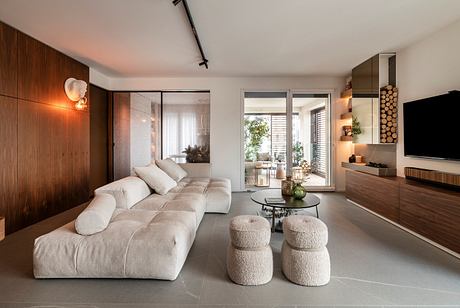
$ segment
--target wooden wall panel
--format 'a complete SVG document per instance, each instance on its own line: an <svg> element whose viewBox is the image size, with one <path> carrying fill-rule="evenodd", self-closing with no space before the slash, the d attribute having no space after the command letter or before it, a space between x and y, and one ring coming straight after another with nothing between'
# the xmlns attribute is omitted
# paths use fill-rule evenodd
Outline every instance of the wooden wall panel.
<svg viewBox="0 0 460 308"><path fill-rule="evenodd" d="M91 102L90 123L90 194L97 188L108 183L108 138L109 134L108 129L108 91L96 86L91 85L90 98Z"/></svg>
<svg viewBox="0 0 460 308"><path fill-rule="evenodd" d="M15 211L14 207L16 203L17 190L18 186L17 173L17 107L17 99L8 97L0 96L0 177L0 216L9 217ZM8 232L14 224L14 220L6 219L6 232Z"/></svg>
<svg viewBox="0 0 460 308"><path fill-rule="evenodd" d="M113 170L114 181L130 175L131 171L130 148L130 93L119 92L113 94L113 144L114 142L113 151L113 165L114 171Z"/></svg>
<svg viewBox="0 0 460 308"><path fill-rule="evenodd" d="M18 187L18 200L16 207L15 215L11 214L6 220L14 219L13 232L34 222L33 216L40 216L39 206L43 201L42 191L40 188L41 175L39 171L40 158L39 154L39 119L40 121L39 112L40 105L19 101L18 104L18 160L22 162L18 166L18 179L20 179Z"/></svg>
<svg viewBox="0 0 460 308"><path fill-rule="evenodd" d="M24 34L19 31L18 38L18 78L21 82L18 85L18 97L21 99L64 107L73 108L74 104L67 97L63 89L65 80L70 77L78 79L85 80L89 85L89 72L88 68L75 60Z"/></svg>
<svg viewBox="0 0 460 308"><path fill-rule="evenodd" d="M15 97L17 96L17 39L18 32L13 28L1 22L0 23L0 95L3 95Z"/></svg>
<svg viewBox="0 0 460 308"><path fill-rule="evenodd" d="M87 201L89 194L88 184L89 166L89 114L45 104L31 103L20 99L18 105L18 139L22 142L18 143L18 160L25 163L18 164L19 192L18 205L19 207L17 229L28 225Z"/></svg>
<svg viewBox="0 0 460 308"><path fill-rule="evenodd" d="M347 170L346 173L346 197L351 200L383 216L396 222L399 222L399 182L397 181L386 178L382 178L355 171Z"/></svg>
<svg viewBox="0 0 460 308"><path fill-rule="evenodd" d="M460 193L450 192L440 189L433 188L428 185L418 184L419 185L402 184L400 188L400 207L401 211L400 216L400 224L452 250L460 253Z"/></svg>
<svg viewBox="0 0 460 308"><path fill-rule="evenodd" d="M70 148L72 168L72 191L70 203L73 204L80 204L88 200L90 194L89 189L90 145L90 128L89 115L86 113L71 112L69 114L70 118L69 125L71 139Z"/></svg>
<svg viewBox="0 0 460 308"><path fill-rule="evenodd" d="M7 88L14 98L0 97L0 214L6 213L7 234L87 201L89 197L89 151L90 147L89 128L89 111L75 111L74 104L66 97L63 85L66 79L70 77L85 80L89 85L89 71L88 67L36 40L16 30L5 36L4 25L0 23L0 44L8 46L17 44L18 49L11 49L16 55L17 71L17 93L12 93L10 87L0 85L0 92ZM14 76L16 68L13 64L9 67L4 65L3 61L5 57L4 50L1 50L0 63L0 79L4 76Z"/></svg>

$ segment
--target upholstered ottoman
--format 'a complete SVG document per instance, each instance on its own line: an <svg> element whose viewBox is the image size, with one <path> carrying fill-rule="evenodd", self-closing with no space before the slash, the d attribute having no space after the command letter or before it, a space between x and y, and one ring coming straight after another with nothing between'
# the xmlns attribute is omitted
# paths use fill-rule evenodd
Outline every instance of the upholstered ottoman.
<svg viewBox="0 0 460 308"><path fill-rule="evenodd" d="M297 284L307 286L319 286L327 284L330 279L330 258L326 245L328 241L328 233L327 226L320 220L314 217L302 215L293 215L283 219L283 230L285 238L282 247L282 270L287 279Z"/></svg>
<svg viewBox="0 0 460 308"><path fill-rule="evenodd" d="M270 225L266 219L258 216L244 215L235 217L230 221L230 236L231 240L228 247L227 258L227 271L230 278L233 282L243 285L259 285L267 283L272 279L273 273L273 257L271 248L269 244L271 234Z"/></svg>

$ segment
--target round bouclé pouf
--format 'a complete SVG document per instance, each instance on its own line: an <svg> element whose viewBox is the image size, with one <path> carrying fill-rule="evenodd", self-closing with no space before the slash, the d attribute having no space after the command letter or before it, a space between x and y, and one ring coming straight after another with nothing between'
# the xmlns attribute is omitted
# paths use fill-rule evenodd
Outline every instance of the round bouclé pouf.
<svg viewBox="0 0 460 308"><path fill-rule="evenodd" d="M305 286L321 286L327 284L330 280L330 257L326 245L328 241L328 230L326 225L320 220L311 216L299 215L295 215L284 218L283 222L283 229L285 240L283 243L281 255L282 261L282 270L287 279L297 284Z"/></svg>
<svg viewBox="0 0 460 308"><path fill-rule="evenodd" d="M227 271L230 278L233 282L243 285L259 285L268 283L272 279L273 273L273 256L271 248L269 245L271 236L270 225L267 220L258 216L244 215L235 217L230 221L230 236L231 240L228 247L227 256Z"/></svg>
<svg viewBox="0 0 460 308"><path fill-rule="evenodd" d="M238 248L254 248L267 246L269 244L271 235L270 225L268 221L264 218L259 216L247 215L241 215L233 218L230 223L230 233L231 241L234 246Z"/></svg>
<svg viewBox="0 0 460 308"><path fill-rule="evenodd" d="M292 247L304 249L314 249L326 246L328 241L328 230L326 225L320 220L314 217L303 215L294 215L286 217L283 221L283 230L285 239Z"/></svg>
<svg viewBox="0 0 460 308"><path fill-rule="evenodd" d="M234 282L241 285L260 285L268 283L272 279L273 273L273 256L270 246L266 246L257 250L241 250L229 245L227 255L227 271L230 279Z"/></svg>
<svg viewBox="0 0 460 308"><path fill-rule="evenodd" d="M282 248L282 270L287 279L296 284L304 286L320 286L328 284L330 280L330 259L328 251L326 247L309 251L298 250L293 248L284 240Z"/></svg>

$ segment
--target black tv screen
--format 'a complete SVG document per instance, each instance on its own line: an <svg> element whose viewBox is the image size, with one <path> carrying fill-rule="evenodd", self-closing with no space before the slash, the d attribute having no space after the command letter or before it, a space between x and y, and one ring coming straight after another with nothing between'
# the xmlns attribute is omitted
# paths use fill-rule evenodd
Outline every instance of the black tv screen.
<svg viewBox="0 0 460 308"><path fill-rule="evenodd" d="M404 124L404 150L405 156L410 156L452 160L460 160L460 91L452 91L447 94L414 101L403 104Z"/></svg>

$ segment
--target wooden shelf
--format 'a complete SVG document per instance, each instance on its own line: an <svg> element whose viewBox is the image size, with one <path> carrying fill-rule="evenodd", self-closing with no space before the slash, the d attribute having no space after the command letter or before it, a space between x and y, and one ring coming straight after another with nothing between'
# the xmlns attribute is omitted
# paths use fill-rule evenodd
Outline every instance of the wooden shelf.
<svg viewBox="0 0 460 308"><path fill-rule="evenodd" d="M352 119L352 112L349 112L341 114L341 119Z"/></svg>
<svg viewBox="0 0 460 308"><path fill-rule="evenodd" d="M353 139L353 137L351 136L343 136L343 134L340 138L340 141L352 141Z"/></svg>
<svg viewBox="0 0 460 308"><path fill-rule="evenodd" d="M378 168L367 166L366 167L366 163L355 163L343 162L341 163L342 167L353 170L363 172L368 174L375 175L381 177L396 177L396 168Z"/></svg>
<svg viewBox="0 0 460 308"><path fill-rule="evenodd" d="M349 90L345 90L341 92L341 98L344 99L351 98L352 94L352 89L347 89Z"/></svg>
<svg viewBox="0 0 460 308"><path fill-rule="evenodd" d="M0 241L2 241L5 237L5 218L1 216L0 217Z"/></svg>

